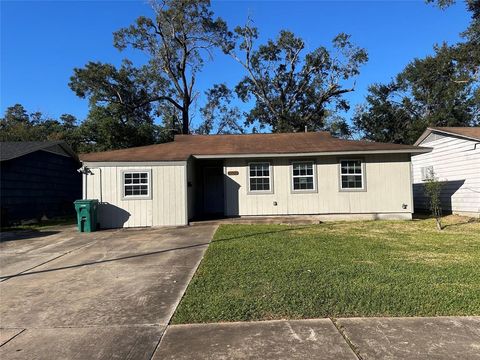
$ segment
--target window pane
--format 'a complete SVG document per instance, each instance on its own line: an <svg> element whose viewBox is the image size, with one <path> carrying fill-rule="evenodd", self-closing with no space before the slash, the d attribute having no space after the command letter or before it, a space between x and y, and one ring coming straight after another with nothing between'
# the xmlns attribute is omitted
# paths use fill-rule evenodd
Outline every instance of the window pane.
<svg viewBox="0 0 480 360"><path fill-rule="evenodd" d="M359 160L342 160L341 163L341 174L362 174L362 162Z"/></svg>
<svg viewBox="0 0 480 360"><path fill-rule="evenodd" d="M297 177L293 179L293 182L294 190L313 190L314 188L313 177Z"/></svg>
<svg viewBox="0 0 480 360"><path fill-rule="evenodd" d="M313 162L303 162L299 163L292 163L293 188L293 190L314 190L314 173L313 166L314 166Z"/></svg>
<svg viewBox="0 0 480 360"><path fill-rule="evenodd" d="M270 190L269 178L251 178L250 181L250 190L253 191L266 191Z"/></svg>
<svg viewBox="0 0 480 360"><path fill-rule="evenodd" d="M250 164L249 169L250 180L249 178L250 185L250 191L270 191L270 167L269 163L257 163L255 164Z"/></svg>
<svg viewBox="0 0 480 360"><path fill-rule="evenodd" d="M342 175L342 188L354 188L352 189L358 188L362 188L362 176L360 175Z"/></svg>
<svg viewBox="0 0 480 360"><path fill-rule="evenodd" d="M146 172L139 172L133 173L124 173L124 196L148 196L149 194L148 183L149 185L149 174Z"/></svg>

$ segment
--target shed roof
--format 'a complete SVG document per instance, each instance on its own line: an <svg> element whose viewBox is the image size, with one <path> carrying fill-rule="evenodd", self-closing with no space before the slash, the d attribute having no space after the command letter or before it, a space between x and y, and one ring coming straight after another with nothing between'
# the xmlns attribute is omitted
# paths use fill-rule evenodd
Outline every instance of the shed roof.
<svg viewBox="0 0 480 360"><path fill-rule="evenodd" d="M16 141L12 142L0 142L0 161L11 160L34 152L39 150L43 150L70 156L78 161L78 157L68 145L63 141Z"/></svg>
<svg viewBox="0 0 480 360"><path fill-rule="evenodd" d="M243 135L176 135L174 142L117 150L85 154L80 155L80 159L85 162L131 162L154 161L185 161L191 156L199 158L257 157L262 156L303 155L349 153L382 153L393 152L416 153L427 152L432 149L408 145L404 145L339 139L331 136L329 132L309 132L304 133L253 134Z"/></svg>
<svg viewBox="0 0 480 360"><path fill-rule="evenodd" d="M445 134L449 135L453 135L468 139L480 141L480 127L428 127L415 143L415 145L419 145L429 134L433 132Z"/></svg>

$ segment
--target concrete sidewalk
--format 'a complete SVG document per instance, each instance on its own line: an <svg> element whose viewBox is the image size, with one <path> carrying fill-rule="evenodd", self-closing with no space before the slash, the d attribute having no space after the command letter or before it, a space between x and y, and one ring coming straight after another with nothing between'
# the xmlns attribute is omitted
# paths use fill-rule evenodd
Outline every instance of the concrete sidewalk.
<svg viewBox="0 0 480 360"><path fill-rule="evenodd" d="M439 317L437 318L350 318L333 320L327 319L225 323L180 325L168 326L157 351L153 358L157 360L164 359L337 359L353 360L382 359L463 359L480 359L480 317Z"/></svg>

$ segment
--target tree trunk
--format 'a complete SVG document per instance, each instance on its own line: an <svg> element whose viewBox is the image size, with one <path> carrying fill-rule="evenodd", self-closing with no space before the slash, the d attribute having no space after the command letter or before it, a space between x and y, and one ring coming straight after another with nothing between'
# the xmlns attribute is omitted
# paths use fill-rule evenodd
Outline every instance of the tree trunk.
<svg viewBox="0 0 480 360"><path fill-rule="evenodd" d="M184 108L182 110L182 134L186 134L185 135L189 134L189 111L187 106L186 108L184 104Z"/></svg>
<svg viewBox="0 0 480 360"><path fill-rule="evenodd" d="M437 228L440 232L443 228L441 223L441 219L440 217L436 217L436 222Z"/></svg>

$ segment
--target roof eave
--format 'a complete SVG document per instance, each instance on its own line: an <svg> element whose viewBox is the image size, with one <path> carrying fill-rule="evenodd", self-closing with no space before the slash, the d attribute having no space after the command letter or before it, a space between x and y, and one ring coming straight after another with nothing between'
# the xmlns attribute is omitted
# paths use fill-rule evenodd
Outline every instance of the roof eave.
<svg viewBox="0 0 480 360"><path fill-rule="evenodd" d="M227 154L197 155L193 154L192 157L199 159L210 159L233 158L255 158L262 157L266 158L291 157L300 157L323 156L348 155L358 155L381 154L419 154L431 152L433 148L424 147L416 149L407 149L385 150L367 150L345 151L316 152L298 153L264 153L242 154Z"/></svg>
<svg viewBox="0 0 480 360"><path fill-rule="evenodd" d="M444 134L461 138L474 141L480 141L480 139L473 137L465 135L438 129L432 128L427 128L422 134L419 138L414 144L414 146L418 146L433 132Z"/></svg>
<svg viewBox="0 0 480 360"><path fill-rule="evenodd" d="M133 166L151 166L174 165L185 165L189 161L184 159L182 160L81 160L82 164L89 167L98 167L121 166L119 167L126 166L124 167Z"/></svg>

